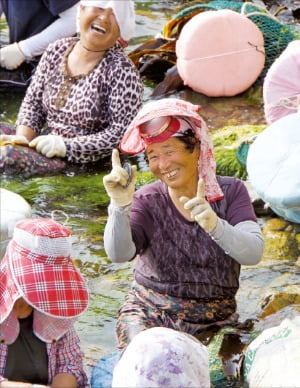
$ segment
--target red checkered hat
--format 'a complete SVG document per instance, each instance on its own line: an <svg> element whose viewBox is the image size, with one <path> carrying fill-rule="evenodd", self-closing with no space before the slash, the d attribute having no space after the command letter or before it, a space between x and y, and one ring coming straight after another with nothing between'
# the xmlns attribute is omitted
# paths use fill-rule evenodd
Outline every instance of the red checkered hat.
<svg viewBox="0 0 300 388"><path fill-rule="evenodd" d="M71 245L71 237L69 229L50 219L31 219L20 220L15 227L13 237L0 264L0 324L4 321L10 313L16 300L21 297L36 310L53 317L68 318L73 318L84 312L88 305L88 290L84 279L74 265L70 257Z"/></svg>

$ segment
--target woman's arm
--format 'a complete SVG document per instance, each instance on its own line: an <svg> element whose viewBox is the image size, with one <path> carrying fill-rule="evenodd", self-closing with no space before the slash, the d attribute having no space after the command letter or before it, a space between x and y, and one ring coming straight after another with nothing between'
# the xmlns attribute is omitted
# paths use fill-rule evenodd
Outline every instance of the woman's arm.
<svg viewBox="0 0 300 388"><path fill-rule="evenodd" d="M218 218L217 227L209 234L215 242L228 254L241 264L244 265L253 265L258 263L262 257L264 246L264 241L260 227L255 221L247 221L241 222L233 226L223 219Z"/></svg>
<svg viewBox="0 0 300 388"><path fill-rule="evenodd" d="M14 381L6 380L2 380L0 383L0 388L46 388L49 386L38 384L34 384L23 382ZM68 388L72 388L72 386L68 386ZM61 385L59 388L60 388L63 386ZM56 387L58 388L58 386Z"/></svg>
<svg viewBox="0 0 300 388"><path fill-rule="evenodd" d="M71 36L76 33L76 19L78 4L75 5L60 13L58 18L51 24L41 32L27 39L20 41L19 44L20 49L27 59L30 59L34 57L42 54L49 44L61 38Z"/></svg>
<svg viewBox="0 0 300 388"><path fill-rule="evenodd" d="M221 217L219 218L215 229L210 234L217 244L228 254L241 264L248 265L253 265L258 263L262 257L264 246L264 241L260 227L257 221L248 191L245 185L242 181L235 179L231 180L231 184L227 186L226 195L227 200L226 221Z"/></svg>
<svg viewBox="0 0 300 388"><path fill-rule="evenodd" d="M65 386L69 388L76 387L85 388L87 384L87 377L83 367L83 354L80 347L80 341L78 336L73 326L61 339L57 341L56 348L56 360L55 375L51 383L51 387L60 388ZM67 381L74 385L67 385L65 384Z"/></svg>
<svg viewBox="0 0 300 388"><path fill-rule="evenodd" d="M225 196L228 203L226 211L226 220L218 216L206 199L205 196L205 190L203 180L199 178L197 194L192 200L185 197L181 197L181 201L186 209L189 209L193 218L211 237L223 250L241 264L249 265L258 263L262 257L264 246L264 240L259 226L255 220L255 216L249 195L245 186L240 180L227 181L231 184L223 185L226 190Z"/></svg>
<svg viewBox="0 0 300 388"><path fill-rule="evenodd" d="M136 175L136 166L132 166L132 175L129 184L126 184L128 178L128 174L122 166L121 163L118 150L114 149L112 153L112 169L110 173L103 177L103 183L108 195L110 198L110 204L108 208L108 221L107 221L104 233L104 246L109 258L115 262L123 262L131 259L135 256L136 250L134 242L133 244L130 222L130 211L135 191Z"/></svg>
<svg viewBox="0 0 300 388"><path fill-rule="evenodd" d="M136 248L132 238L130 223L130 211L131 205L123 207L121 207L110 204L108 208L108 219L105 227L104 234L104 247L109 259L113 262L124 262L130 260L135 256L136 252Z"/></svg>
<svg viewBox="0 0 300 388"><path fill-rule="evenodd" d="M74 375L66 373L60 373L62 374L57 374L54 378L51 384L51 388L60 388L64 387L71 388L77 388L78 386L77 381ZM31 388L35 388L35 385L34 387Z"/></svg>
<svg viewBox="0 0 300 388"><path fill-rule="evenodd" d="M27 91L20 107L16 124L17 124L17 133L21 132L25 132L24 135L32 136L33 133L38 135L40 130L41 130L46 122L47 113L43 104L43 95L50 62L51 62L51 57L55 51L55 46L51 45L44 53L37 67Z"/></svg>
<svg viewBox="0 0 300 388"><path fill-rule="evenodd" d="M29 141L33 139L36 136L34 130L31 128L27 126L23 125L18 125L16 128L16 135L18 135L25 136Z"/></svg>

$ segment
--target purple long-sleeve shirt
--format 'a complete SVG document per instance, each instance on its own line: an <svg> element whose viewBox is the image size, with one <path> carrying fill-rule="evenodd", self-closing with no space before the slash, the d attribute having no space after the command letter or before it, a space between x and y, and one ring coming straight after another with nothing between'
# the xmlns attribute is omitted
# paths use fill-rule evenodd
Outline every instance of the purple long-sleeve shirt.
<svg viewBox="0 0 300 388"><path fill-rule="evenodd" d="M239 284L240 264L256 264L261 258L263 247L263 240L247 190L242 182L232 177L217 177L225 198L210 204L218 217L218 223L214 232L209 235L195 222L189 221L180 214L170 199L166 185L159 181L143 187L136 192L131 208L118 209L109 207L109 218L105 230L104 238L105 248L111 260L119 262L132 259L137 253L138 257L135 267L135 278L138 283L161 293L167 293L176 297L196 298L235 297Z"/></svg>

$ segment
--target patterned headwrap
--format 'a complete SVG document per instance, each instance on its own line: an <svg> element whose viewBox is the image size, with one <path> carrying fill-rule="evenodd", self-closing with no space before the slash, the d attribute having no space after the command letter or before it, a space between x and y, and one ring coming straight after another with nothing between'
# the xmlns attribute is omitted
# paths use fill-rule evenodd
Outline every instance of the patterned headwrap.
<svg viewBox="0 0 300 388"><path fill-rule="evenodd" d="M200 106L175 98L168 98L159 100L148 102L139 112L126 131L122 139L119 147L122 152L130 154L136 154L141 152L150 144L151 138L145 139L145 135L141 133L142 124L156 118L171 117L179 118L179 124L172 123L171 130L159 133L151 137L154 141L156 137L156 142L160 142L165 140L169 137L178 134L181 130L185 130L186 123L188 118L188 123L192 124L191 128L194 132L197 139L201 141L199 161L198 163L199 177L203 178L205 185L207 201L211 202L222 199L224 195L216 179L216 163L214 158L212 141L208 131L207 125L203 119L199 114ZM170 128L170 125L165 127Z"/></svg>

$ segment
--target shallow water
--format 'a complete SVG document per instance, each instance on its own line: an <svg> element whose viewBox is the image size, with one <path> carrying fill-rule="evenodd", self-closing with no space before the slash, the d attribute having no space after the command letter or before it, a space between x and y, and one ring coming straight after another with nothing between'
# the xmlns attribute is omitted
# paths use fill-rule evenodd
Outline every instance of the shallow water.
<svg viewBox="0 0 300 388"><path fill-rule="evenodd" d="M83 174L79 176L56 176L44 178L18 179L10 180L2 177L0 186L21 194L31 205L33 210L33 216L40 217L49 217L53 216L59 221L64 222L73 231L73 257L81 271L87 278L91 294L89 307L86 313L80 317L76 325L86 357L87 371L98 360L100 356L114 349L116 342L114 331L114 327L118 309L131 282L132 276L132 263L127 263L119 265L113 264L107 259L102 243L103 230L106 220L108 199L102 184L103 175L109 171L107 165L99 172L88 175ZM146 1L136 1L137 19L137 26L135 36L131 41L127 52L157 34L170 16L174 3ZM23 93L11 91L0 93L0 121L14 123L23 97ZM152 90L151 84L145 86L145 100ZM148 179L146 174L139 178L141 184ZM2 30L1 39L6 35Z"/></svg>
<svg viewBox="0 0 300 388"><path fill-rule="evenodd" d="M49 217L53 215L57 220L64 222L73 232L73 258L83 274L87 277L91 294L90 304L86 313L81 316L76 324L86 356L86 366L88 371L102 355L113 350L116 345L114 327L118 309L131 283L133 263L113 264L107 259L103 246L103 232L106 220L108 199L102 184L103 175L109 171L107 165L97 173L54 177L11 180L2 178L1 186L21 194L32 205L34 216ZM260 303L264 297L287 286L299 285L299 267L290 262L281 262L275 257L270 262L265 261L254 267L243 267L241 274L240 289L238 293L238 310L242 320L257 317L261 310ZM202 115L212 130L228 125L255 124L265 124L261 98L261 87L255 87L239 96L228 98L209 98L188 90L180 94L181 97L202 105ZM135 37L128 48L128 52L142 43L155 36L173 13L175 1L138 1L136 2L137 18L137 27ZM0 120L14 123L23 95L19 93L1 93L0 98ZM139 173L139 184L143 184L152 177L145 173ZM145 86L145 100L147 100L154 86L148 82ZM261 220L262 226L265 220Z"/></svg>

